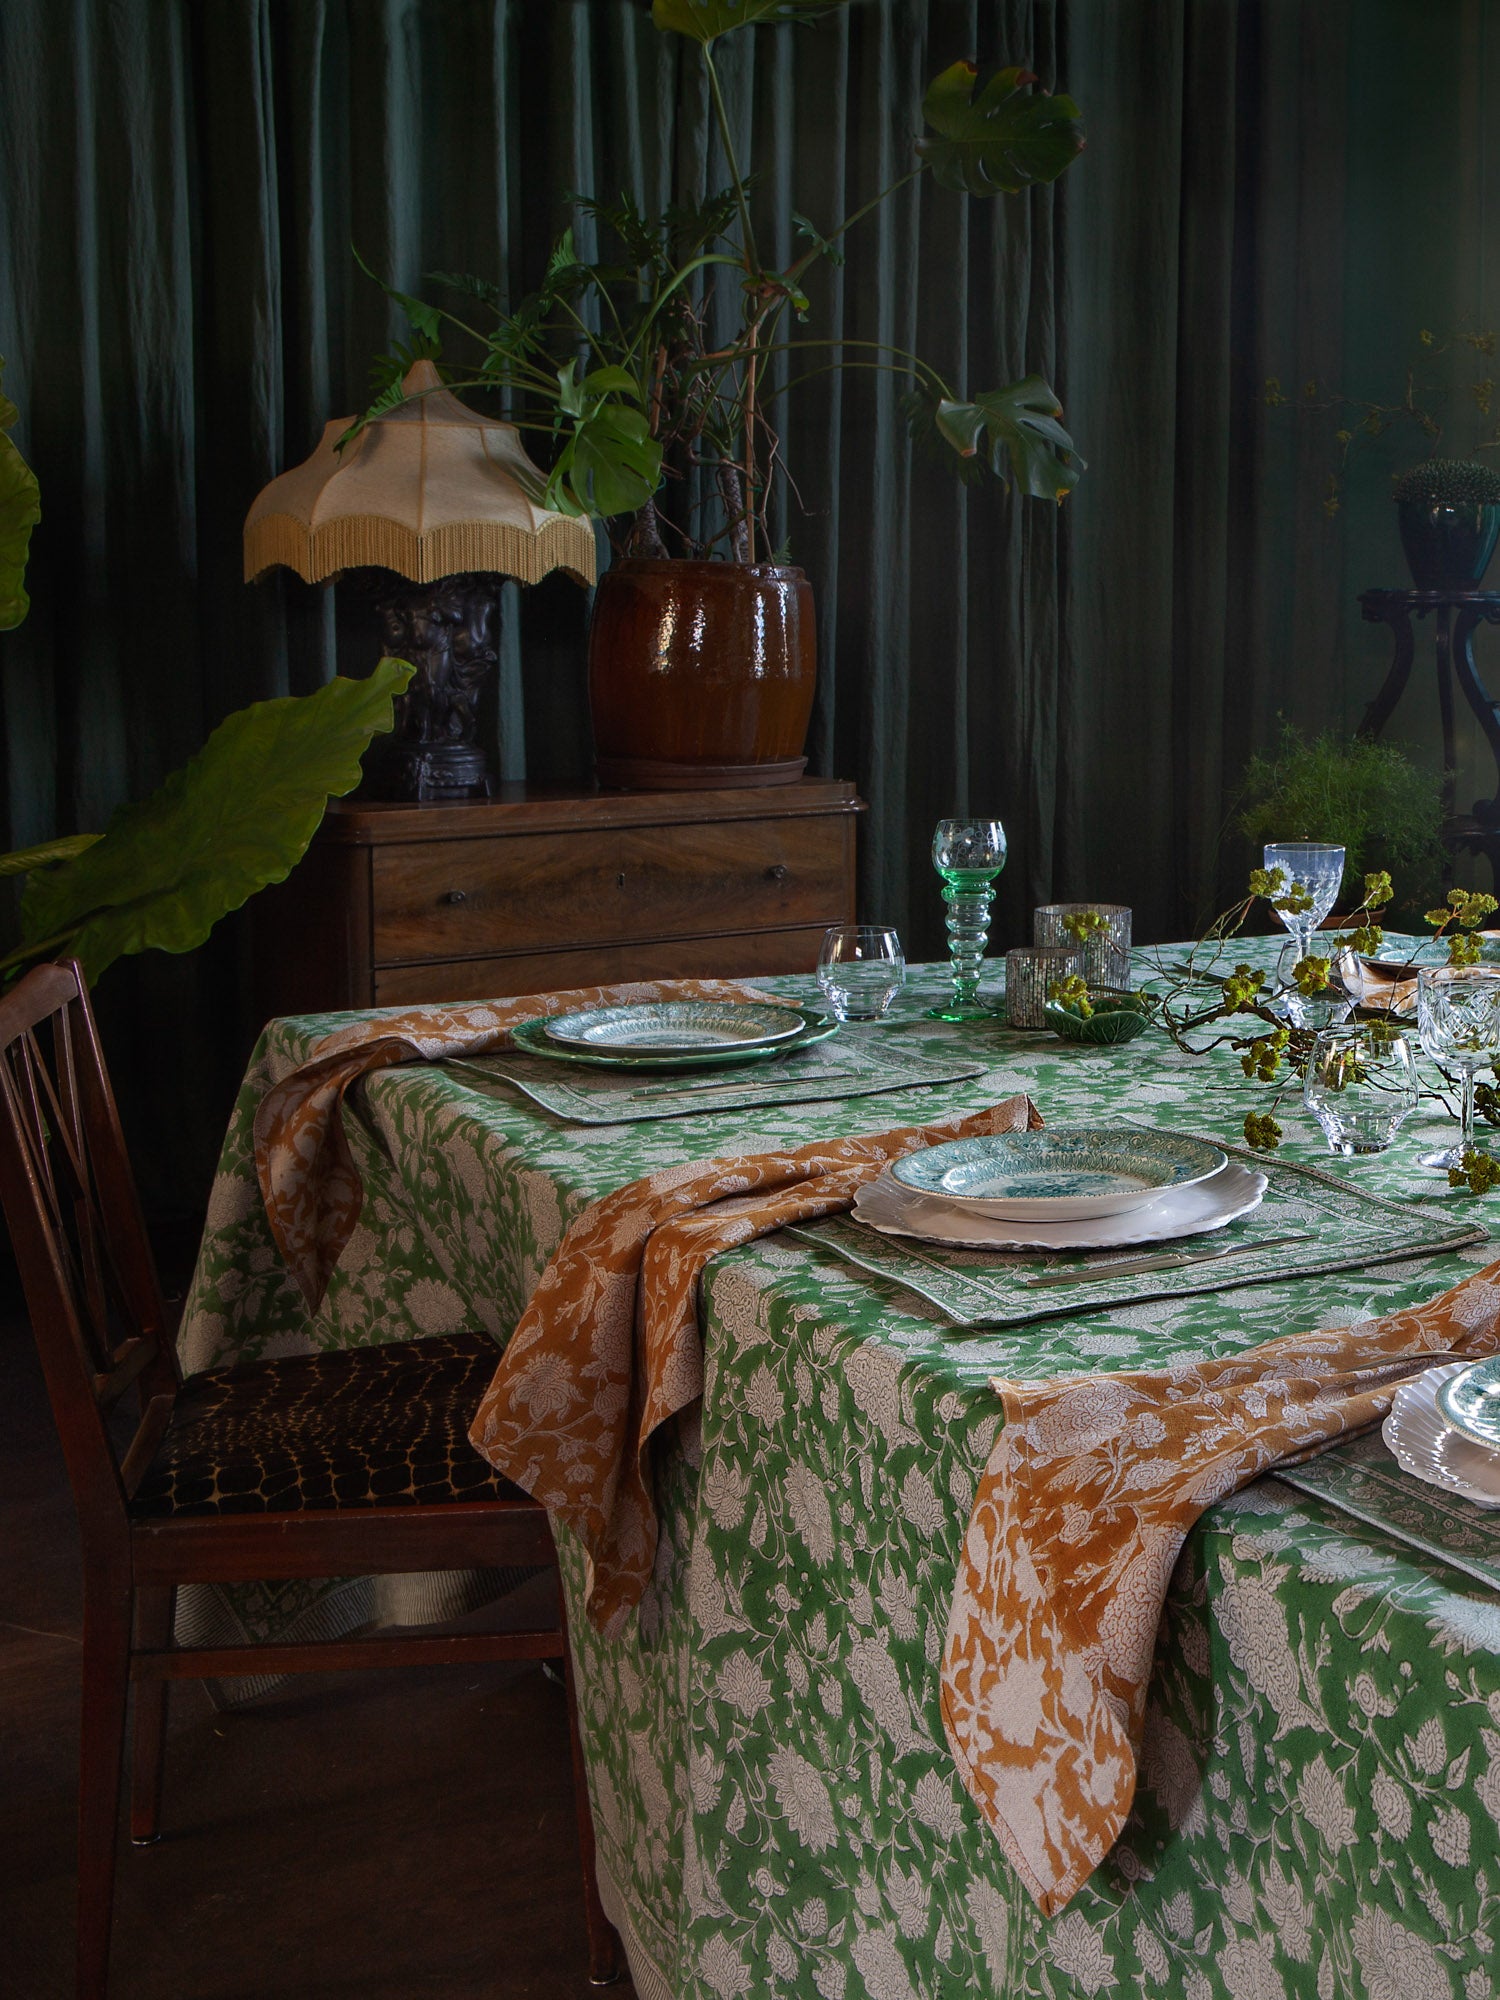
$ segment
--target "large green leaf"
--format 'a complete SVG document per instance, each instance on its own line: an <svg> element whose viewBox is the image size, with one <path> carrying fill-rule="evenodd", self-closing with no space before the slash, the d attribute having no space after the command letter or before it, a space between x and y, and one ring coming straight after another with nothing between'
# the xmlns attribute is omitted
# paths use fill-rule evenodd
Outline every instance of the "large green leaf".
<svg viewBox="0 0 1500 2000"><path fill-rule="evenodd" d="M7 434L19 418L16 406L0 393L0 631L18 627L29 611L29 598L23 585L32 529L40 519L39 488L35 476ZM0 375L5 362L0 356Z"/></svg>
<svg viewBox="0 0 1500 2000"><path fill-rule="evenodd" d="M392 698L408 684L414 669L404 661L384 658L366 680L335 679L310 695L260 702L231 715L215 730L201 752L146 800L117 811L104 835L76 859L32 875L22 905L22 940L38 948L60 939L80 958L91 981L121 954L152 948L184 953L202 943L216 922L266 885L284 879L309 845L330 797L350 791L360 779L360 758L374 734L392 727Z"/></svg>
<svg viewBox="0 0 1500 2000"><path fill-rule="evenodd" d="M998 390L982 393L968 403L940 400L933 411L937 429L965 460L984 454L990 467L1002 480L1008 473L1027 496L1062 500L1077 483L1087 463L1075 452L1071 438L1059 421L1062 407L1043 378L1035 374Z"/></svg>
<svg viewBox="0 0 1500 2000"><path fill-rule="evenodd" d="M1079 107L1066 95L1026 94L1036 76L1017 67L999 70L976 95L977 70L971 62L961 60L939 75L930 86L923 101L924 116L936 135L919 139L918 148L941 183L959 192L982 196L1015 192L1034 183L1055 181L1080 153L1085 144Z"/></svg>
<svg viewBox="0 0 1500 2000"><path fill-rule="evenodd" d="M636 511L656 492L661 480L662 449L658 441L650 436L646 416L632 404L590 399L560 445L548 481L544 505L557 511L606 518Z"/></svg>
<svg viewBox="0 0 1500 2000"><path fill-rule="evenodd" d="M848 0L653 0L652 20L659 30L677 32L705 46L721 35L755 23L813 19L848 4Z"/></svg>
<svg viewBox="0 0 1500 2000"><path fill-rule="evenodd" d="M79 834L59 837L29 848L0 853L0 878L22 874L75 857L94 844L101 836L94 834Z"/></svg>

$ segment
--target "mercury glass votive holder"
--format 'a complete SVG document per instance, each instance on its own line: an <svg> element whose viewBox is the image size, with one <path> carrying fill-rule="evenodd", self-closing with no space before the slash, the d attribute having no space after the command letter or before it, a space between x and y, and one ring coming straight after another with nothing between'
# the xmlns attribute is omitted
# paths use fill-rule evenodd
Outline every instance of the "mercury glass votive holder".
<svg viewBox="0 0 1500 2000"><path fill-rule="evenodd" d="M1050 984L1074 976L1085 976L1085 955L1081 947L1069 943L1015 948L1006 952L1005 1018L1011 1027L1022 1029L1041 1029L1047 1025L1044 1010Z"/></svg>
<svg viewBox="0 0 1500 2000"><path fill-rule="evenodd" d="M1078 945L1084 956L1084 976L1090 986L1124 988L1130 985L1130 955L1132 939L1132 913L1130 907L1103 903L1075 902L1041 906L1034 911L1033 936L1035 946ZM1105 919L1106 928L1090 932L1081 941L1074 939L1064 923L1068 917L1095 913Z"/></svg>

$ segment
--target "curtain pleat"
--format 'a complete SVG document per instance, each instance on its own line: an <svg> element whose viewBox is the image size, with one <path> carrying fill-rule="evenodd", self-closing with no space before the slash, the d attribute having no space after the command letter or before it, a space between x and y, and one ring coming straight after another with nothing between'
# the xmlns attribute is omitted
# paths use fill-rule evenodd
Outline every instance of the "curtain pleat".
<svg viewBox="0 0 1500 2000"><path fill-rule="evenodd" d="M823 231L911 166L924 84L959 57L1026 64L1084 106L1090 147L1060 184L997 202L965 201L923 177L850 232L847 263L813 270L811 320L785 333L913 346L964 396L1036 371L1054 383L1090 471L1063 509L957 480L912 447L888 366L824 373L816 348L774 355L767 376L793 482L772 507L773 539L814 581L822 668L809 745L813 771L855 778L871 807L860 836L863 912L900 926L914 957L942 949L929 834L941 815L997 812L1012 836L992 933L997 949L1023 938L1033 904L1054 895L1130 901L1141 937L1177 934L1215 908L1244 857L1220 835L1240 768L1285 714L1305 728L1353 724L1387 664L1353 597L1401 575L1382 477L1351 482L1339 517L1324 513L1328 441L1263 403L1266 377L1389 389L1419 325L1489 323L1500 273L1489 239L1500 170L1487 116L1500 86L1500 35L1481 0L894 0L865 0L818 23L731 38L720 51L736 151L761 166L754 209L773 262L795 259L794 205ZM0 755L9 843L100 825L120 802L144 795L238 705L366 670L378 638L361 591L241 581L240 526L253 495L366 397L370 361L408 331L351 253L406 290L449 268L494 276L514 303L537 283L574 191L635 194L648 211L718 191L727 176L695 53L631 0L8 0L0 8L0 347L43 499L27 624L0 639ZM192 959L122 962L100 994L155 1205L197 1203L251 1028L242 937L232 922ZM502 590L501 661L485 723L499 772L557 785L587 779L586 593L558 578ZM1399 722L1431 754L1436 705L1416 675ZM734 289L720 280L707 309L728 321Z"/></svg>

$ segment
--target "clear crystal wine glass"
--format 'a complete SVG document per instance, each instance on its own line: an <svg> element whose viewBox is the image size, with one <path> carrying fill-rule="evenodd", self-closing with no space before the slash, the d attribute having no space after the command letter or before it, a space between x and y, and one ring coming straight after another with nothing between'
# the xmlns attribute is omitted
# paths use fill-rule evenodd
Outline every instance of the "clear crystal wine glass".
<svg viewBox="0 0 1500 2000"><path fill-rule="evenodd" d="M842 1022L881 1019L905 981L905 961L897 930L887 927L838 924L826 929L817 966L818 984L834 1015Z"/></svg>
<svg viewBox="0 0 1500 2000"><path fill-rule="evenodd" d="M930 1017L955 1022L989 1017L990 1011L978 999L978 985L987 940L994 882L1003 867L1008 850L1003 824L993 819L947 819L939 822L933 838L932 859L943 883L953 988L948 1004L929 1010Z"/></svg>
<svg viewBox="0 0 1500 2000"><path fill-rule="evenodd" d="M1311 955L1311 937L1335 904L1344 871L1345 849L1338 845L1308 842L1269 843L1263 847L1264 868L1281 870L1287 889L1303 907L1276 911L1298 947L1292 963Z"/></svg>
<svg viewBox="0 0 1500 2000"><path fill-rule="evenodd" d="M1419 1100L1419 1086L1413 1050L1407 1037L1387 1022L1378 1021L1329 1028L1317 1035L1304 1073L1303 1104L1321 1126L1331 1151L1345 1155L1363 1155L1384 1151Z"/></svg>
<svg viewBox="0 0 1500 2000"><path fill-rule="evenodd" d="M1442 1169L1461 1166L1463 1153L1472 1148L1476 1072L1493 1062L1500 1051L1500 972L1486 968L1445 966L1421 969L1418 978L1418 1029L1424 1051L1438 1064L1458 1069L1462 1074L1461 1133L1457 1146L1419 1155L1420 1166Z"/></svg>

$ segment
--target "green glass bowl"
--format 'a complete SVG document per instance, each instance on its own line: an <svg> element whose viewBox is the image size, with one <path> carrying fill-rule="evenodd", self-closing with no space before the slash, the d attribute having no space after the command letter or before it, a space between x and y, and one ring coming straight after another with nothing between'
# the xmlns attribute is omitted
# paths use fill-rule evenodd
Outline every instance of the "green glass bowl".
<svg viewBox="0 0 1500 2000"><path fill-rule="evenodd" d="M1056 1003L1046 1003L1044 1013L1048 1027L1062 1039L1082 1045L1113 1046L1133 1040L1150 1025L1149 1014L1133 1004L1135 995L1091 988L1088 997L1095 1010L1087 1020Z"/></svg>

